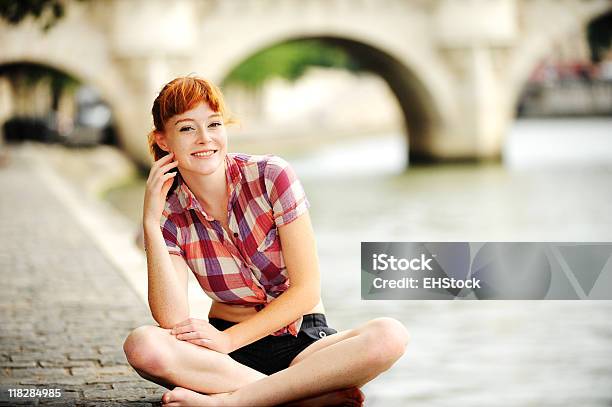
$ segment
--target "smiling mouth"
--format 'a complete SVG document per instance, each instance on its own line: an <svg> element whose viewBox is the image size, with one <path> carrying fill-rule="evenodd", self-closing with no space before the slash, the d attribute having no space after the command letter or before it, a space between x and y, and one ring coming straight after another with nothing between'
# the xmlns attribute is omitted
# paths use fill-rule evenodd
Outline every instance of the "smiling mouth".
<svg viewBox="0 0 612 407"><path fill-rule="evenodd" d="M209 151L204 151L193 153L190 155L197 157L208 157L212 155L218 151L219 150L207 150Z"/></svg>

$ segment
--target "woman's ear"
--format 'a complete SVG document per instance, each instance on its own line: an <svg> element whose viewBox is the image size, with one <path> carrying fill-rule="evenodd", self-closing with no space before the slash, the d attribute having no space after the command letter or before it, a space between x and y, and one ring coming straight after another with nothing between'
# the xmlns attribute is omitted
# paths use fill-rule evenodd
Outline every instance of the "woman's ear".
<svg viewBox="0 0 612 407"><path fill-rule="evenodd" d="M166 136L164 132L154 131L155 142L163 151L170 152L170 150L167 144Z"/></svg>

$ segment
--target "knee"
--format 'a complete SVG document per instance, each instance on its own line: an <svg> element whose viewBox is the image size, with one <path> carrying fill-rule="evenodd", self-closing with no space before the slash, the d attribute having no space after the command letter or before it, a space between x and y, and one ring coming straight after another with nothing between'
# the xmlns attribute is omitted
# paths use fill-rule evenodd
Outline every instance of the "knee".
<svg viewBox="0 0 612 407"><path fill-rule="evenodd" d="M395 319L386 317L382 317L369 321L364 328L364 336L367 343L365 348L371 363L383 365L388 367L394 363L403 355L410 340L409 333L402 323Z"/></svg>
<svg viewBox="0 0 612 407"><path fill-rule="evenodd" d="M142 326L135 329L129 334L124 343L123 348L127 359L131 366L140 371L159 377L163 377L168 368L169 360L169 351L165 338L167 334L163 329L155 326Z"/></svg>

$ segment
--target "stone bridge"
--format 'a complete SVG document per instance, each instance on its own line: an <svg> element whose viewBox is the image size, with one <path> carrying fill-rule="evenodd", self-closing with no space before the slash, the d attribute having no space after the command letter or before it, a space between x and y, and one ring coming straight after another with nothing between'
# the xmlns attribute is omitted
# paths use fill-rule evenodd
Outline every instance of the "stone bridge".
<svg viewBox="0 0 612 407"><path fill-rule="evenodd" d="M61 70L96 88L113 109L122 147L141 163L147 163L146 136L151 127L150 106L161 86L171 78L195 72L218 83L238 64L254 53L284 41L317 38L341 46L363 64L386 80L397 98L404 116L410 159L459 160L499 157L504 137L513 119L518 97L530 73L557 40L583 34L588 21L612 9L610 0L222 0L168 2L163 0L108 0L70 3L65 17L46 34L31 20L14 27L0 21L0 64L23 62L42 64Z"/></svg>

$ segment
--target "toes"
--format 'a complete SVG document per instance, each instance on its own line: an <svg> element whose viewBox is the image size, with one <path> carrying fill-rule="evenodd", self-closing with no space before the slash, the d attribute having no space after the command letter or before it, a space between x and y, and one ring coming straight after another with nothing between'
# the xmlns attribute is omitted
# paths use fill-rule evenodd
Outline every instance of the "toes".
<svg viewBox="0 0 612 407"><path fill-rule="evenodd" d="M183 389L180 387L176 387L171 391L169 391L163 394L161 401L165 405L169 403L176 402L180 400L180 397L178 397L178 393Z"/></svg>
<svg viewBox="0 0 612 407"><path fill-rule="evenodd" d="M163 405L164 404L170 403L172 398L171 395L172 392L170 391L163 394L161 400Z"/></svg>

